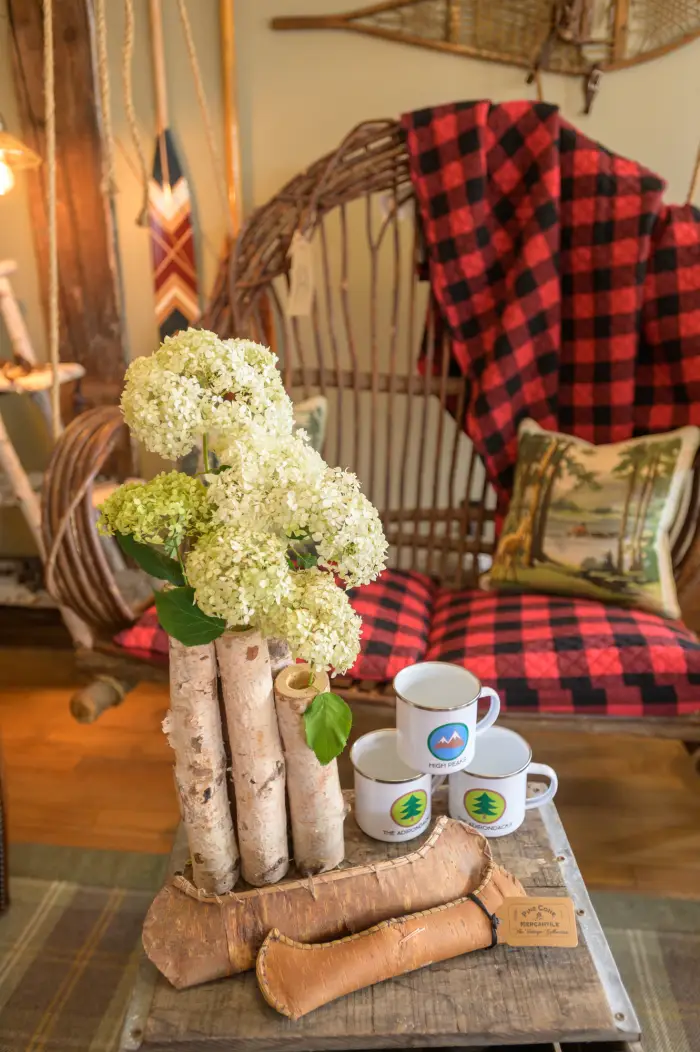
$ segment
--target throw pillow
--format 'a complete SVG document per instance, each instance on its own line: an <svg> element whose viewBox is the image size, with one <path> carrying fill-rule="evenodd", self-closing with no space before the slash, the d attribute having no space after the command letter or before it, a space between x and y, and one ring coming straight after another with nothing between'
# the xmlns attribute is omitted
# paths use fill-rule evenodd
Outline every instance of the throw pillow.
<svg viewBox="0 0 700 1052"><path fill-rule="evenodd" d="M491 569L489 588L520 590L581 596L649 610L674 619L680 615L673 574L669 536L688 491L694 458L700 441L700 429L693 427L612 444L596 446L571 436L545 431L532 420L525 420L519 428L517 464L512 498Z"/></svg>
<svg viewBox="0 0 700 1052"><path fill-rule="evenodd" d="M302 429L308 433L311 445L317 452L322 452L325 437L328 408L328 401L326 397L318 395L294 404L294 431Z"/></svg>

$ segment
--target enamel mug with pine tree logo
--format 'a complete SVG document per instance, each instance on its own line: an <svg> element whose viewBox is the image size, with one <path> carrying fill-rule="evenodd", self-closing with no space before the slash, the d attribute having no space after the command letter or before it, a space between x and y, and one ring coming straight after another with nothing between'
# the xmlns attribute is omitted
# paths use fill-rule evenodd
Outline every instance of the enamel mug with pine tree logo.
<svg viewBox="0 0 700 1052"><path fill-rule="evenodd" d="M397 732L392 727L368 733L357 740L350 750L350 759L354 769L355 819L361 830L372 838L389 843L401 842L415 838L427 830L431 819L431 794L444 780L412 769L399 758L397 751Z"/></svg>
<svg viewBox="0 0 700 1052"><path fill-rule="evenodd" d="M449 775L449 813L452 818L466 822L487 837L499 837L515 831L523 823L526 811L541 806L553 798L557 790L558 780L555 771L549 766L532 762L532 752L528 743L514 731L500 727L492 727L479 738L475 756L466 769ZM530 776L540 776L549 782L548 787L536 796L527 797L527 783Z"/></svg>

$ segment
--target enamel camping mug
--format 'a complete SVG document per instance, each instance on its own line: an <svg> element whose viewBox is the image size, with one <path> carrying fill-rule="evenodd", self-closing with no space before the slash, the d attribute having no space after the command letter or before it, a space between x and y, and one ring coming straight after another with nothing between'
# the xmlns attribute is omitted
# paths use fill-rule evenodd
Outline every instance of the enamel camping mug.
<svg viewBox="0 0 700 1052"><path fill-rule="evenodd" d="M446 774L465 768L474 757L476 737L493 725L500 711L500 699L493 689L482 686L476 676L461 666L442 662L425 662L412 665L399 672L393 682L396 698L397 747L400 758L409 766L424 773ZM477 721L477 702L482 697L490 697L489 709L483 718Z"/></svg>
<svg viewBox="0 0 700 1052"><path fill-rule="evenodd" d="M480 737L475 758L467 768L449 777L449 812L451 817L466 822L487 837L498 837L514 832L523 822L527 810L539 807L553 798L558 788L557 774L550 766L531 762L532 752L528 743L514 731L496 726ZM550 782L545 792L527 799L527 782L530 775L541 775Z"/></svg>
<svg viewBox="0 0 700 1052"><path fill-rule="evenodd" d="M368 733L356 741L350 751L350 759L354 768L355 818L360 828L370 837L389 843L410 840L427 830L431 817L431 794L445 779L435 778L414 769L404 763L397 754L397 731L391 727Z"/></svg>

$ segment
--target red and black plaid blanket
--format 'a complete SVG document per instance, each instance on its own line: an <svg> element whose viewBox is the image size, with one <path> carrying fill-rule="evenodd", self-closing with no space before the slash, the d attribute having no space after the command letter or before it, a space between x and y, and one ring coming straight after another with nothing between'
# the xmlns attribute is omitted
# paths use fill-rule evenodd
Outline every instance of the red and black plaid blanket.
<svg viewBox="0 0 700 1052"><path fill-rule="evenodd" d="M640 165L612 154L563 120L556 107L526 101L494 105L485 101L448 105L407 114L402 119L429 258L432 290L450 334L451 355L469 385L464 428L473 440L502 501L509 495L517 450L517 427L524 417L599 444L700 421L700 211L662 204L663 181Z"/></svg>

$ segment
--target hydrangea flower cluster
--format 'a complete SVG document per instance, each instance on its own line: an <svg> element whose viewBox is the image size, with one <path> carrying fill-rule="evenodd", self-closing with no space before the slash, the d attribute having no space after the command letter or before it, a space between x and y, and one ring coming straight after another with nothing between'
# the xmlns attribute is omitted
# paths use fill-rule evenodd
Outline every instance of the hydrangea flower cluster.
<svg viewBox="0 0 700 1052"><path fill-rule="evenodd" d="M237 524L242 528L267 520L269 528L289 537L309 539L315 545L319 566L331 571L349 587L355 587L372 581L381 570L386 553L386 543L377 511L362 493L356 475L341 469L328 467L320 456L297 435L270 441L263 446L253 449L242 442L229 446L222 455L231 468L210 480L210 498L215 505L214 518L230 525Z"/></svg>
<svg viewBox="0 0 700 1052"><path fill-rule="evenodd" d="M223 618L229 626L253 624L262 628L262 621L273 615L274 610L289 599L292 589L292 577L287 560L287 544L284 539L272 533L242 530L235 527L223 526L206 534L187 555L186 565L188 580L194 588L198 605L208 615Z"/></svg>
<svg viewBox="0 0 700 1052"><path fill-rule="evenodd" d="M172 459L184 455L199 443L216 452L222 465L216 473L205 470L205 483L176 472L165 473L147 484L126 484L103 504L100 525L103 532L128 534L141 543L161 545L181 560L198 609L209 617L221 618L228 627L255 626L266 634L286 637L293 655L317 667L346 671L358 653L361 622L335 578L352 587L372 581L383 570L387 547L378 514L351 473L328 466L300 432L292 434L292 404L283 386L273 353L247 340L221 341L214 333L191 329L165 340L153 357L137 359L128 369L122 401L124 416L135 436L151 451Z"/></svg>
<svg viewBox="0 0 700 1052"><path fill-rule="evenodd" d="M132 432L149 450L167 458L176 459L188 452L206 435L212 434L213 447L219 435L224 442L245 434L254 437L256 432L283 435L290 434L292 427L292 407L275 364L277 357L264 347L247 340L221 341L212 331L189 329L165 340L153 356L136 359L128 368L121 403L125 419Z"/></svg>
<svg viewBox="0 0 700 1052"><path fill-rule="evenodd" d="M163 546L168 554L174 557L186 538L196 537L206 528L213 510L207 499L207 491L202 481L179 472L157 474L150 482L127 482L114 491L101 506L97 529L102 533L130 535L139 543Z"/></svg>

